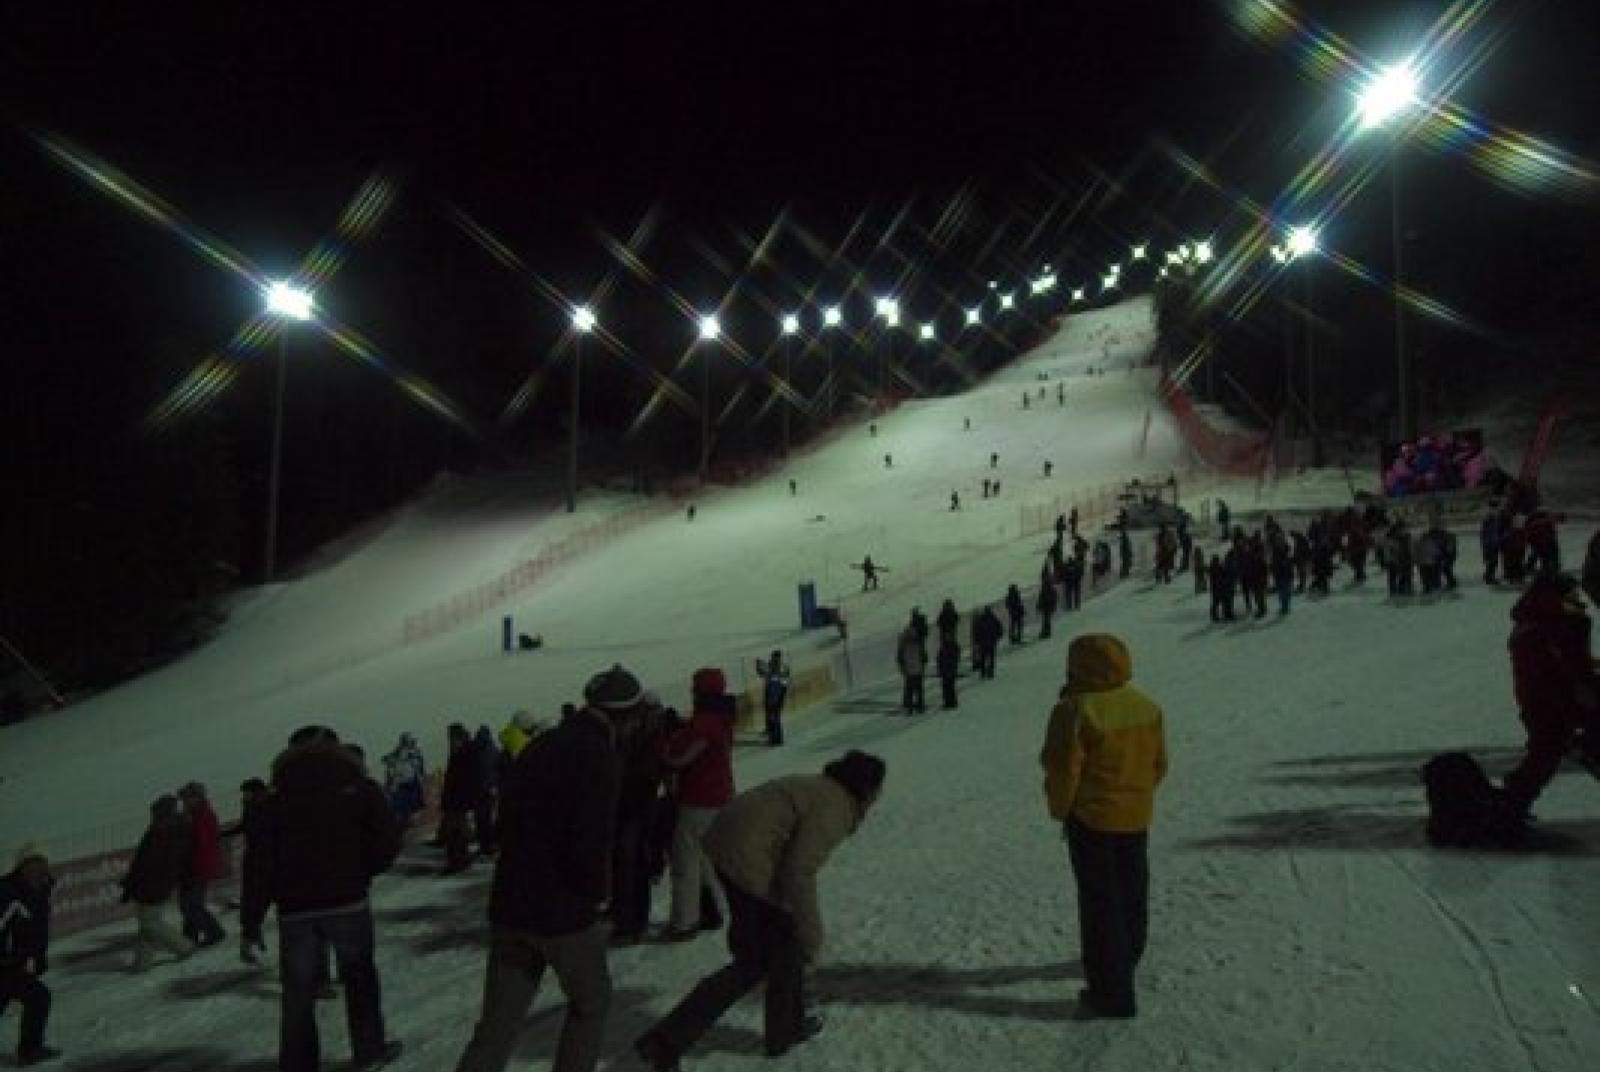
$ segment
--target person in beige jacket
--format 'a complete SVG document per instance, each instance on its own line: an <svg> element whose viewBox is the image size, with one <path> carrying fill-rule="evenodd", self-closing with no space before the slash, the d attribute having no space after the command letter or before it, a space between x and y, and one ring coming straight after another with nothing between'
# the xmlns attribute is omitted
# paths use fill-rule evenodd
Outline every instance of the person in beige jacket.
<svg viewBox="0 0 1600 1072"><path fill-rule="evenodd" d="M766 980L764 1039L768 1056L777 1056L820 1031L821 1021L805 1014L802 989L804 966L816 960L825 938L816 885L817 875L835 848L856 830L879 794L887 771L881 758L853 750L818 774L777 778L735 797L721 812L703 839L703 849L722 878L731 918L727 936L732 962L701 981L667 1016L635 1042L635 1052L656 1072L675 1072L681 1056L741 997Z"/></svg>

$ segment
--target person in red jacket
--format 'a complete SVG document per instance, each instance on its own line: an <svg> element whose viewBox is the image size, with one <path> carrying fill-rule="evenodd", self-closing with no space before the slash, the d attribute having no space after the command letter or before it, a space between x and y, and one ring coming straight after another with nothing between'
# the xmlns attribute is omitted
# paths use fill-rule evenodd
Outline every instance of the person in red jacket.
<svg viewBox="0 0 1600 1072"><path fill-rule="evenodd" d="M205 787L199 782L190 782L179 790L178 797L189 825L191 842L189 867L177 894L184 935L201 947L217 944L225 937L225 930L207 907L206 896L209 886L223 877L225 872L219 821L207 798Z"/></svg>
<svg viewBox="0 0 1600 1072"><path fill-rule="evenodd" d="M1523 760L1504 778L1505 800L1515 815L1524 813L1553 777L1564 755L1578 743L1590 754L1600 746L1600 701L1596 701L1600 688L1590 650L1591 623L1574 580L1566 575L1539 575L1511 610L1513 627L1508 641L1516 700L1528 739Z"/></svg>
<svg viewBox="0 0 1600 1072"><path fill-rule="evenodd" d="M722 669L701 668L692 677L693 710L688 723L664 743L663 761L677 773L677 813L671 848L672 899L670 924L665 936L670 940L686 940L720 925L722 902L714 870L702 851L701 841L722 808L733 797L732 750L735 703L726 691L726 679ZM717 910L711 919L702 910L703 903Z"/></svg>

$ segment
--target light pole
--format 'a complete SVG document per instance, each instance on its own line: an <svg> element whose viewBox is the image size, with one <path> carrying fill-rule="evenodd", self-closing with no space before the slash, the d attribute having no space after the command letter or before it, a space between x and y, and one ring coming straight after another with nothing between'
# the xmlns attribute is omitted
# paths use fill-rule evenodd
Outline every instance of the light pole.
<svg viewBox="0 0 1600 1072"><path fill-rule="evenodd" d="M280 320L276 367L273 426L269 470L268 509L264 546L264 581L270 584L275 578L275 569L280 487L284 400L286 383L287 345L289 322L310 320L314 314L314 297L311 291L280 280L269 285L265 294L267 312Z"/></svg>
<svg viewBox="0 0 1600 1072"><path fill-rule="evenodd" d="M711 355L708 347L702 357L702 420L701 453L699 469L699 477L702 485L706 482L709 467L711 423L710 416L710 365ZM720 323L715 315L701 316L699 328L700 341L707 344L714 343L720 335Z"/></svg>
<svg viewBox="0 0 1600 1072"><path fill-rule="evenodd" d="M792 391L792 356L800 326L800 317L796 314L790 313L783 316L781 330L787 341L784 347L785 364L784 371L784 382L787 389ZM782 456L787 457L790 451L790 427L792 403L785 397L782 409Z"/></svg>
<svg viewBox="0 0 1600 1072"><path fill-rule="evenodd" d="M1392 276L1397 376L1397 430L1399 439L1407 440L1415 434L1410 394L1409 356L1407 352L1405 314L1402 295L1403 283L1403 230L1400 157L1403 140L1403 130L1392 135L1390 146ZM1412 108L1418 101L1419 78L1410 60L1382 69L1359 95L1357 101L1357 121L1362 131L1385 126Z"/></svg>
<svg viewBox="0 0 1600 1072"><path fill-rule="evenodd" d="M826 347L827 359L826 373L827 415L830 423L835 416L835 364L834 343L831 336ZM824 309L823 324L824 331L829 328L839 328L842 323L842 309L838 306L832 306Z"/></svg>
<svg viewBox="0 0 1600 1072"><path fill-rule="evenodd" d="M592 311L586 306L578 306L572 311L571 322L574 333L574 354L569 403L569 446L567 492L567 513L574 513L576 505L582 361L582 349L584 338L596 325L596 319Z"/></svg>
<svg viewBox="0 0 1600 1072"><path fill-rule="evenodd" d="M888 351L892 347L893 329L899 324L899 304L894 298L878 298L875 304L876 314L883 318L885 325L884 335L879 350L878 373L878 405L882 405L886 391Z"/></svg>

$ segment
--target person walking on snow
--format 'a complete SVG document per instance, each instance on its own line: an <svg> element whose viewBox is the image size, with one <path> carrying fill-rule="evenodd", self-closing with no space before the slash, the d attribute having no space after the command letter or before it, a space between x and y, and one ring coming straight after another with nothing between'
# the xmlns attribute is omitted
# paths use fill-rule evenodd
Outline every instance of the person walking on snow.
<svg viewBox="0 0 1600 1072"><path fill-rule="evenodd" d="M783 659L780 651L775 649L766 662L756 661L757 674L763 679L763 700L767 741L770 746L781 746L784 742L782 715L790 685L790 669Z"/></svg>
<svg viewBox="0 0 1600 1072"><path fill-rule="evenodd" d="M1020 591L1016 585L1012 584L1008 588L1004 602L1008 619L1008 639L1013 644L1022 644L1024 639L1023 631L1025 615L1025 606Z"/></svg>
<svg viewBox="0 0 1600 1072"><path fill-rule="evenodd" d="M939 645L936 656L936 667L941 686L941 707L947 711L958 708L957 683L961 654L961 648L953 632L941 634Z"/></svg>
<svg viewBox="0 0 1600 1072"><path fill-rule="evenodd" d="M1058 597L1053 580L1047 574L1041 584L1036 601L1036 609L1039 613L1041 622L1039 631L1038 639L1048 639L1051 635L1051 619L1058 606Z"/></svg>
<svg viewBox="0 0 1600 1072"><path fill-rule="evenodd" d="M227 933L205 904L208 886L223 877L225 871L219 821L207 798L204 785L192 781L179 790L178 797L189 826L191 851L189 862L179 886L178 903L184 935L201 947L213 945L223 940Z"/></svg>
<svg viewBox="0 0 1600 1072"><path fill-rule="evenodd" d="M692 712L688 723L667 740L663 757L668 768L677 772L677 810L671 846L671 921L665 936L670 942L692 939L702 932L722 925L721 895L711 865L702 852L702 840L719 812L733 797L732 749L735 708L733 697L727 694L725 674L718 668L701 668L694 673L691 684ZM702 917L701 908L707 897L717 912L709 919Z"/></svg>
<svg viewBox="0 0 1600 1072"><path fill-rule="evenodd" d="M179 812L179 802L175 796L164 794L152 802L150 823L137 846L127 871L121 882L124 902L134 903L137 929L132 970L140 973L148 968L154 947L164 948L180 960L187 959L198 948L166 916L165 909L176 893L187 872L192 852L188 825Z"/></svg>
<svg viewBox="0 0 1600 1072"><path fill-rule="evenodd" d="M444 844L447 859L444 874L449 875L464 871L470 863L469 846L469 817L476 814L485 791L482 781L483 767L477 746L464 724L457 722L450 725L447 732L449 753L441 791L440 839Z"/></svg>
<svg viewBox="0 0 1600 1072"><path fill-rule="evenodd" d="M624 696L618 667L592 678L584 691L587 701L518 755L503 791L501 843L487 908L491 929L481 1011L469 1042L456 1065L456 1072L502 1072L508 1065L547 968L552 969L568 1004L552 1067L559 1072L592 1072L600 1060L612 988L607 961L609 928L602 918L602 907L609 897L614 825L619 801L619 774L612 743L614 720L611 711L593 702L620 703L619 712L643 701L635 679L633 696Z"/></svg>
<svg viewBox="0 0 1600 1072"><path fill-rule="evenodd" d="M992 607L985 607L981 613L974 616L973 630L978 672L980 677L990 679L994 678L997 651L1000 641L1005 634L1004 626Z"/></svg>
<svg viewBox="0 0 1600 1072"><path fill-rule="evenodd" d="M26 843L17 851L12 871L0 877L0 1014L15 999L23 1011L16 1054L16 1067L27 1067L59 1057L59 1051L46 1045L44 1041L53 994L41 980L48 970L49 924L54 883L44 851L35 843Z"/></svg>
<svg viewBox="0 0 1600 1072"><path fill-rule="evenodd" d="M1148 885L1147 841L1156 789L1166 775L1168 763L1161 708L1133 685L1131 656L1123 641L1109 634L1085 634L1073 639L1067 653L1067 683L1052 713L1040 756L1049 815L1063 824L1077 890L1080 938L1086 986L1079 996L1085 1015L1128 1019L1136 1015L1135 973L1147 945Z"/></svg>
<svg viewBox="0 0 1600 1072"><path fill-rule="evenodd" d="M681 1058L736 1001L765 980L764 1043L767 1056L776 1057L819 1033L823 1022L806 1012L803 988L805 968L816 963L825 941L816 879L834 850L858 829L881 792L887 768L879 757L853 750L815 775L793 775L772 780L735 798L722 812L705 838L706 851L719 872L728 898L731 919L727 934L731 963L703 979L669 1014L634 1042L634 1051L653 1072L675 1072Z"/></svg>

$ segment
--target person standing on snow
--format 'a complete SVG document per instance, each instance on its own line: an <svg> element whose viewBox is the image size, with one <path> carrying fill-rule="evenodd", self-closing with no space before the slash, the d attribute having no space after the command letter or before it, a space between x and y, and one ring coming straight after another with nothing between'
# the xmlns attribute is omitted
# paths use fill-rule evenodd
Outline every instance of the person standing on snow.
<svg viewBox="0 0 1600 1072"><path fill-rule="evenodd" d="M643 940L649 924L651 896L651 829L659 813L663 785L668 772L661 758L665 742L674 728L667 711L651 694L645 692L634 675L617 663L611 670L594 676L585 688L584 700L609 718L614 728L613 740L620 782L614 833L611 911L614 944L630 944Z"/></svg>
<svg viewBox="0 0 1600 1072"><path fill-rule="evenodd" d="M1209 571L1205 552L1199 546L1195 546L1192 551L1191 562L1195 585L1195 594L1200 595L1207 593L1209 575Z"/></svg>
<svg viewBox="0 0 1600 1072"><path fill-rule="evenodd" d="M1080 554L1073 554L1064 559L1061 571L1064 609L1069 611L1079 609L1081 605L1082 582L1084 569L1084 560Z"/></svg>
<svg viewBox="0 0 1600 1072"><path fill-rule="evenodd" d="M783 659L781 652L775 648L766 662L756 661L757 674L763 679L763 701L767 741L770 746L781 746L784 742L782 715L790 685L790 669Z"/></svg>
<svg viewBox="0 0 1600 1072"><path fill-rule="evenodd" d="M954 638L960 622L960 615L951 599L945 599L935 621L941 640L946 637Z"/></svg>
<svg viewBox="0 0 1600 1072"><path fill-rule="evenodd" d="M1118 549L1119 559L1119 577L1125 579L1130 575L1133 563L1133 549L1127 528L1123 526L1119 531Z"/></svg>
<svg viewBox="0 0 1600 1072"><path fill-rule="evenodd" d="M1022 644L1024 639L1023 631L1025 615L1025 606L1020 591L1016 585L1012 584L1008 588L1004 602L1008 619L1008 639L1013 644Z"/></svg>
<svg viewBox="0 0 1600 1072"><path fill-rule="evenodd" d="M240 863L240 960L247 964L259 964L266 949L262 932L262 925L270 905L267 899L270 882L263 853L263 834L270 789L262 779L252 777L241 783L241 816L236 826L243 842Z"/></svg>
<svg viewBox="0 0 1600 1072"><path fill-rule="evenodd" d="M485 724L480 726L474 737L474 746L480 766L480 782L482 789L474 813L474 829L480 853L491 857L496 850L495 816L498 798L498 784L502 761L498 743L490 727Z"/></svg>
<svg viewBox="0 0 1600 1072"><path fill-rule="evenodd" d="M862 591L875 590L879 588L878 568L874 563L870 555L866 555L859 567L863 573Z"/></svg>
<svg viewBox="0 0 1600 1072"><path fill-rule="evenodd" d="M1587 756L1600 759L1600 682L1590 650L1591 623L1575 583L1570 576L1540 574L1509 612L1514 626L1508 640L1515 696L1527 737L1525 756L1504 779L1505 801L1513 815L1523 816L1553 777L1564 755L1577 743Z"/></svg>
<svg viewBox="0 0 1600 1072"><path fill-rule="evenodd" d="M936 655L936 667L941 685L941 709L949 710L958 708L957 680L961 655L961 648L953 632L942 633Z"/></svg>
<svg viewBox="0 0 1600 1072"><path fill-rule="evenodd" d="M672 1011L633 1043L635 1052L653 1072L674 1072L682 1054L691 1048L735 1002L761 982L766 981L764 1037L766 1056L777 1057L820 1032L822 1020L806 1013L803 988L805 967L816 963L825 939L816 879L834 850L858 829L881 792L887 770L881 758L854 750L825 767L823 774L782 776L737 796L720 814L705 838L706 851L722 878L732 916L727 938L732 962L701 981Z"/></svg>
<svg viewBox="0 0 1600 1072"><path fill-rule="evenodd" d="M903 680L902 703L905 714L922 713L926 711L923 686L927 660L926 650L923 643L912 626L907 626L900 635L896 650L896 663Z"/></svg>
<svg viewBox="0 0 1600 1072"><path fill-rule="evenodd" d="M247 871L245 879L266 882L266 892L246 887L240 901L278 906L279 961L282 979L279 1066L280 1072L317 1072L321 1061L315 1007L331 946L343 988L353 1057L352 1072L366 1072L383 1067L400 1055L401 1043L387 1038L382 1007L381 982L375 960L375 927L369 900L371 880L391 867L400 849L400 835L382 788L364 774L357 758L328 727L308 726L296 731L272 766L272 787L261 826L261 868L256 876Z"/></svg>
<svg viewBox="0 0 1600 1072"><path fill-rule="evenodd" d="M1079 997L1086 1014L1128 1019L1136 1015L1135 972L1147 944L1148 884L1147 844L1155 791L1168 771L1162 709L1133 685L1131 657L1123 641L1108 634L1085 634L1074 639L1067 650L1067 683L1051 715L1040 757L1049 814L1063 825L1077 890L1083 968L1087 985Z"/></svg>
<svg viewBox="0 0 1600 1072"><path fill-rule="evenodd" d="M1496 575L1499 565L1504 532L1504 518L1498 509L1491 509L1484 517L1480 526L1480 547L1483 564L1483 579L1486 584L1494 586L1497 582Z"/></svg>
<svg viewBox="0 0 1600 1072"><path fill-rule="evenodd" d="M217 944L225 937L225 930L205 904L208 886L223 877L224 867L219 821L207 798L204 785L192 781L179 790L178 797L189 826L191 851L189 863L179 887L178 902L184 935L201 947Z"/></svg>
<svg viewBox="0 0 1600 1072"><path fill-rule="evenodd" d="M676 785L677 810L671 845L671 921L664 937L670 941L688 940L722 925L721 894L710 862L703 857L702 840L720 811L734 795L732 753L735 710L734 698L727 694L725 674L718 668L701 668L693 674L691 688L693 709L689 721L666 741L663 756L666 767L677 772ZM707 919L701 908L708 903L716 912Z"/></svg>
<svg viewBox="0 0 1600 1072"><path fill-rule="evenodd" d="M1040 588L1036 601L1036 607L1041 621L1038 639L1048 639L1051 635L1051 619L1058 606L1058 597L1053 580L1047 571Z"/></svg>
<svg viewBox="0 0 1600 1072"><path fill-rule="evenodd" d="M164 794L152 802L150 823L137 846L122 883L123 901L135 904L137 929L132 970L140 973L148 968L154 947L164 948L180 960L187 959L198 947L166 918L165 909L176 893L187 872L192 852L188 825L179 812L179 802L175 796Z"/></svg>
<svg viewBox="0 0 1600 1072"><path fill-rule="evenodd" d="M408 829L414 817L424 807L426 774L425 762L415 737L410 733L401 733L395 748L383 757L385 791L398 824L402 830Z"/></svg>
<svg viewBox="0 0 1600 1072"><path fill-rule="evenodd" d="M477 746L464 725L458 722L450 724L447 733L449 752L441 793L440 839L444 844L447 859L443 875L457 874L469 867L469 817L476 814L485 791L482 781L483 767Z"/></svg>
<svg viewBox="0 0 1600 1072"><path fill-rule="evenodd" d="M501 1072L506 1068L547 967L553 969L568 1004L553 1066L559 1072L592 1072L600 1059L612 989L607 960L608 929L601 910L609 896L614 827L621 789L613 745L614 713L630 711L644 700L636 680L619 666L593 677L584 691L587 701L518 755L503 791L501 840L488 907L491 932L481 1012L470 1040L456 1066L456 1072Z"/></svg>
<svg viewBox="0 0 1600 1072"><path fill-rule="evenodd" d="M23 1068L59 1057L59 1051L46 1045L44 1040L52 999L51 990L40 980L48 970L49 923L54 882L44 851L35 843L25 844L17 851L12 871L0 877L0 1014L14 998L23 1008L15 1064Z"/></svg>

